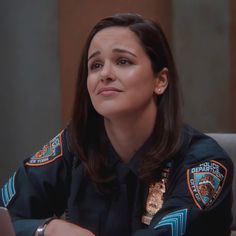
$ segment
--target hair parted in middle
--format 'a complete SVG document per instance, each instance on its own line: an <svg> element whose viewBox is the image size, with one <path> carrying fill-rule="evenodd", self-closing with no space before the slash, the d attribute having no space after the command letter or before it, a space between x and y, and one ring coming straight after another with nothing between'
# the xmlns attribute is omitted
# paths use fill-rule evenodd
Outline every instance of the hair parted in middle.
<svg viewBox="0 0 236 236"><path fill-rule="evenodd" d="M139 171L140 178L147 183L151 183L157 180L160 176L160 171L158 171L164 161L172 157L179 151L181 144L182 118L181 111L182 103L178 77L173 57L166 38L160 25L137 14L129 13L119 13L100 20L91 31L84 46L78 72L78 76L76 88L75 99L73 107L72 119L70 125L71 140L73 149L79 161L83 163L86 172L94 183L99 187L104 186L110 186L115 177L113 170L108 166L105 144L106 146L107 139L104 128L103 117L97 113L92 104L87 88L88 66L88 53L91 42L94 36L100 31L109 27L125 27L132 31L137 37L142 47L148 56L151 62L153 72L158 74L165 66L168 70L168 86L164 93L156 98L156 103L158 111L154 129L151 136L151 147L142 158L142 164Z"/></svg>

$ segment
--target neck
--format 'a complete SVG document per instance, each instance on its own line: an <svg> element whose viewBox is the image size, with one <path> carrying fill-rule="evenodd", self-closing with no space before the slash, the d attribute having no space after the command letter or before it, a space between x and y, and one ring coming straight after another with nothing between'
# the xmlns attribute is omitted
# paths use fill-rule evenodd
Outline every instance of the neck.
<svg viewBox="0 0 236 236"><path fill-rule="evenodd" d="M155 124L157 112L155 108L155 111L143 113L140 117L140 115L133 114L130 116L121 117L113 119L104 118L105 129L109 138L109 139L117 153L118 153L120 157L125 163L129 162L132 157L136 152L144 143L150 136L153 130Z"/></svg>

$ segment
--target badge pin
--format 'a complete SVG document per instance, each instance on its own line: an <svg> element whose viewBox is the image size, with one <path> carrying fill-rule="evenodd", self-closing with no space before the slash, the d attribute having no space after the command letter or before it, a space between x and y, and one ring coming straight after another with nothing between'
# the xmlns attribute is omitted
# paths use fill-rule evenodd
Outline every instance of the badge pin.
<svg viewBox="0 0 236 236"><path fill-rule="evenodd" d="M163 204L163 196L166 190L165 187L165 181L163 178L161 181L154 183L156 184L151 184L149 188L149 193L147 198L146 207L146 211L145 213L142 217L142 222L147 225L149 225L153 217L161 208Z"/></svg>

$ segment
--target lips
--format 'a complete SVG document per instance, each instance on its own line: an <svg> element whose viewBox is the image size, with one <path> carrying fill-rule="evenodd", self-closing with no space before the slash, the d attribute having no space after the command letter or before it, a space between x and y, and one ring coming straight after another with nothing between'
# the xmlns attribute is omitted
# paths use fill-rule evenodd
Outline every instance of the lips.
<svg viewBox="0 0 236 236"><path fill-rule="evenodd" d="M120 92L123 91L119 89L114 87L102 87L104 88L100 88L97 93L97 95L104 93Z"/></svg>

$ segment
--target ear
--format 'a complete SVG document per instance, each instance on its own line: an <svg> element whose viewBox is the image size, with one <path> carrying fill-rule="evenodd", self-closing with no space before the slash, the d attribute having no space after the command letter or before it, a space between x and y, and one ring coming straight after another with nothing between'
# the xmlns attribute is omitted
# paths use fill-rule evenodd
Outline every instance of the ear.
<svg viewBox="0 0 236 236"><path fill-rule="evenodd" d="M166 89L168 86L169 71L168 70L165 66L160 72L159 71L155 79L154 89L154 93L157 95L159 95L163 94Z"/></svg>

